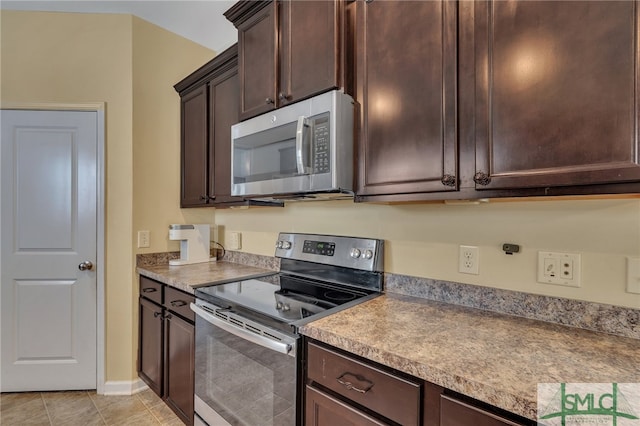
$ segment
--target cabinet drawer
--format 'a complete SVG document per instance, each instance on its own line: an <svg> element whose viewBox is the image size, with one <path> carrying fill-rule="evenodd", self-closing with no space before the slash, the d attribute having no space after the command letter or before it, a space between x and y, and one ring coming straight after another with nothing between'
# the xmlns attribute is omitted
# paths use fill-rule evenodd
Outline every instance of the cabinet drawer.
<svg viewBox="0 0 640 426"><path fill-rule="evenodd" d="M420 417L421 391L421 385L393 375L387 372L361 362L328 349L323 348L310 342L308 346L308 378L313 381L329 389L402 425L418 425Z"/></svg>
<svg viewBox="0 0 640 426"><path fill-rule="evenodd" d="M140 276L140 295L158 304L163 304L162 291L164 286L165 285L161 283L148 278L144 276Z"/></svg>
<svg viewBox="0 0 640 426"><path fill-rule="evenodd" d="M165 307L170 310L193 322L195 321L195 313L190 308L190 304L195 302L195 297L192 295L176 289L172 287L166 286L165 289Z"/></svg>
<svg viewBox="0 0 640 426"><path fill-rule="evenodd" d="M481 426L523 426L519 423L516 423L498 416L492 413L456 400L441 394L441 426L464 426L468 425Z"/></svg>

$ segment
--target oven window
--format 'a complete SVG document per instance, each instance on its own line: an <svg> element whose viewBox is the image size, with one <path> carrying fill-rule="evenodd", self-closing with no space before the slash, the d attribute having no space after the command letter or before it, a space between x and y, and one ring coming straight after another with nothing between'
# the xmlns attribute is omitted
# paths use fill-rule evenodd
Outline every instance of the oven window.
<svg viewBox="0 0 640 426"><path fill-rule="evenodd" d="M197 317L196 322L196 362L195 393L203 402L231 425L276 425L289 426L295 424L296 386L296 362L295 358L260 346L229 333ZM197 413L207 422L205 414Z"/></svg>

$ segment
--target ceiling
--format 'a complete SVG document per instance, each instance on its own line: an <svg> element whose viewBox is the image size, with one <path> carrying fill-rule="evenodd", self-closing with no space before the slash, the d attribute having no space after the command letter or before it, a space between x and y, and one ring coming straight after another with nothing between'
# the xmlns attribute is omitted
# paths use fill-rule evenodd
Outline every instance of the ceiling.
<svg viewBox="0 0 640 426"><path fill-rule="evenodd" d="M154 1L140 0L134 1L104 0L61 1L1 0L0 9L90 13L116 13L131 14L211 49L218 53L230 46L237 41L237 33L235 28L222 14L233 5L236 1L218 0L202 0L196 1L174 0Z"/></svg>

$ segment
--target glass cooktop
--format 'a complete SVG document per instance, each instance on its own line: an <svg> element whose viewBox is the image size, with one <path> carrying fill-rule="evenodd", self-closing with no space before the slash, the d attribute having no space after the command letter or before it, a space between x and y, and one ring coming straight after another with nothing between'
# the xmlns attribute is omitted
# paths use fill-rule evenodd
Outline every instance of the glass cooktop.
<svg viewBox="0 0 640 426"><path fill-rule="evenodd" d="M372 294L364 290L345 289L338 286L283 274L276 274L271 276L235 282L209 287L200 287L195 290L197 297L215 304L223 308L238 309L246 309L264 315L281 322L289 323L300 320Z"/></svg>

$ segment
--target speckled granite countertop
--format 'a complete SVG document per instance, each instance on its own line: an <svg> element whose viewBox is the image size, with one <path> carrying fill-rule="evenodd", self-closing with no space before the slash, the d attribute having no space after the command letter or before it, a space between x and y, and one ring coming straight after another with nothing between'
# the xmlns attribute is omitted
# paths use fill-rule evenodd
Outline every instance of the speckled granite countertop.
<svg viewBox="0 0 640 426"><path fill-rule="evenodd" d="M275 273L273 270L265 269L231 262L220 261L216 262L211 262L177 266L171 266L166 264L138 266L136 270L139 274L161 282L194 295L194 288L214 284L221 284L234 281L250 279Z"/></svg>
<svg viewBox="0 0 640 426"><path fill-rule="evenodd" d="M537 383L587 383L640 383L640 340L615 336L533 320L400 295L387 294L367 302L310 323L300 329L303 334L310 337L525 417L536 420Z"/></svg>

